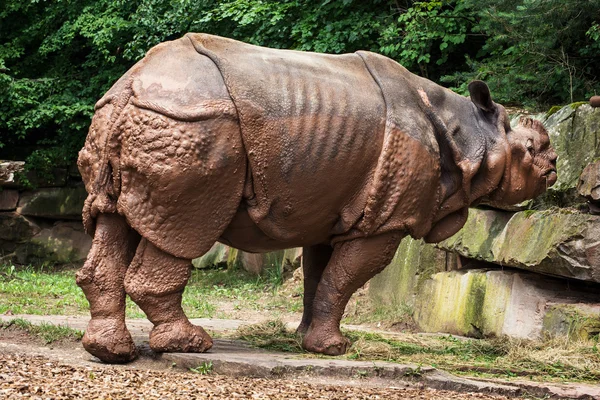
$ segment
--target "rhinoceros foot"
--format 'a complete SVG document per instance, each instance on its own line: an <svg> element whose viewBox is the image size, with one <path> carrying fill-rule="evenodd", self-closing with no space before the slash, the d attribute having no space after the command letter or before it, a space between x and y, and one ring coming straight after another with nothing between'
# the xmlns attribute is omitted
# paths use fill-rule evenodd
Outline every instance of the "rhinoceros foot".
<svg viewBox="0 0 600 400"><path fill-rule="evenodd" d="M297 334L304 335L308 332L309 326L309 324L303 322L302 321L298 327L297 326L296 332Z"/></svg>
<svg viewBox="0 0 600 400"><path fill-rule="evenodd" d="M310 329L304 338L302 346L306 350L310 352L319 353L327 355L334 356L345 354L346 351L351 344L349 340L343 336L339 330L336 332L331 332L324 330Z"/></svg>
<svg viewBox="0 0 600 400"><path fill-rule="evenodd" d="M209 350L213 344L212 338L205 331L202 327L193 325L188 320L180 320L170 323L165 323L158 325L151 331L149 343L151 349L156 352L193 352L200 353Z"/></svg>
<svg viewBox="0 0 600 400"><path fill-rule="evenodd" d="M134 360L138 355L136 347L129 332L126 327L124 321L116 319L92 319L89 323L85 333L82 339L82 344L87 351L104 362L111 363L126 363Z"/></svg>

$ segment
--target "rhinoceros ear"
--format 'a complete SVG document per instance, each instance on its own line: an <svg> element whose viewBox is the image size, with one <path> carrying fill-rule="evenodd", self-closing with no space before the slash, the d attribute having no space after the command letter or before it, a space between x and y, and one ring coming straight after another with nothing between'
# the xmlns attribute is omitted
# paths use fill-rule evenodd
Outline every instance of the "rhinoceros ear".
<svg viewBox="0 0 600 400"><path fill-rule="evenodd" d="M477 107L486 112L490 112L494 110L495 105L491 97L490 91L486 83L482 81L478 80L474 80L468 85L468 89L470 93L471 100Z"/></svg>

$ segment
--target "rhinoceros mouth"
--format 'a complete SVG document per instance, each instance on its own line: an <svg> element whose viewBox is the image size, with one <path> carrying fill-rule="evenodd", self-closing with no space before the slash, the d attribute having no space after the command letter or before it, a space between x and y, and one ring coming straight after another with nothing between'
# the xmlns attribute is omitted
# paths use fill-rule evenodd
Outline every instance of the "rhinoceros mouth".
<svg viewBox="0 0 600 400"><path fill-rule="evenodd" d="M546 181L546 186L547 188L553 185L557 180L557 174L556 169L552 168L551 168L545 172L542 176Z"/></svg>

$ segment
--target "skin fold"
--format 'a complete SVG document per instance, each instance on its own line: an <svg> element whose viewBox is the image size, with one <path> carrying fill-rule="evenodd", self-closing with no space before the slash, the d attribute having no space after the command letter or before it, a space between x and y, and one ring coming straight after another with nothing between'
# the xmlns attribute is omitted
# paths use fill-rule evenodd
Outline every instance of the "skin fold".
<svg viewBox="0 0 600 400"><path fill-rule="evenodd" d="M490 204L510 205L539 195L556 181L556 156L543 125L527 118L511 129L505 109L492 101L488 87L478 80L469 84L470 98L463 97L416 75L386 57L362 51L353 54L331 55L262 48L207 34L189 34L182 38L156 46L115 84L99 102L78 164L89 195L83 210L84 227L94 236L92 251L76 278L90 303L92 318L82 342L87 351L106 362L128 362L138 354L124 323L126 293L143 310L155 327L150 334L150 347L156 351L206 352L212 345L211 337L200 327L191 325L181 307L181 297L191 271L191 260L204 254L216 240L251 253L303 246L304 312L298 331L304 334L303 347L310 351L333 355L345 353L348 344L338 327L350 295L389 264L400 241L406 234L435 243L455 234L465 223L470 205L483 199Z"/></svg>

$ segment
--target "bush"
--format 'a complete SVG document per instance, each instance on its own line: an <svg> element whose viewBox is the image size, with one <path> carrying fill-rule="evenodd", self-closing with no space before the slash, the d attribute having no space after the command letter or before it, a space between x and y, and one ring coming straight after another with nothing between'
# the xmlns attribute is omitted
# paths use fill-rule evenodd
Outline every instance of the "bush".
<svg viewBox="0 0 600 400"><path fill-rule="evenodd" d="M333 53L351 52L361 49L379 52L398 61L414 72L464 92L468 81L474 78L487 80L499 101L535 106L580 100L600 91L598 76L600 61L600 0L492 0L484 2L472 0L425 1L375 0L368 2L353 0L253 0L198 1L184 0L66 0L50 2L7 0L0 16L0 158L17 159L27 158L29 167L41 171L72 164L86 134L95 101L152 46L160 42L177 38L189 31L213 33L264 46Z"/></svg>

